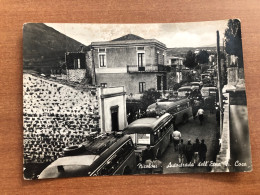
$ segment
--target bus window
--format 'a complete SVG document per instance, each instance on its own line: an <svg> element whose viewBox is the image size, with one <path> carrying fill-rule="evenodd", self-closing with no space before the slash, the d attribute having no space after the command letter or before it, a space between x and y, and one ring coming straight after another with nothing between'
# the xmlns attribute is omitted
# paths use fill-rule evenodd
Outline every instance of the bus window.
<svg viewBox="0 0 260 195"><path fill-rule="evenodd" d="M113 155L106 163L105 166L103 166L101 170L98 171L99 175L110 175L114 173L118 168L126 159L129 154L130 154L133 149L131 141L128 141L114 154Z"/></svg>
<svg viewBox="0 0 260 195"><path fill-rule="evenodd" d="M157 130L154 134L154 143L155 143L159 140L159 136Z"/></svg>
<svg viewBox="0 0 260 195"><path fill-rule="evenodd" d="M135 144L142 144L149 145L150 143L150 134L130 134L130 135L132 139Z"/></svg>

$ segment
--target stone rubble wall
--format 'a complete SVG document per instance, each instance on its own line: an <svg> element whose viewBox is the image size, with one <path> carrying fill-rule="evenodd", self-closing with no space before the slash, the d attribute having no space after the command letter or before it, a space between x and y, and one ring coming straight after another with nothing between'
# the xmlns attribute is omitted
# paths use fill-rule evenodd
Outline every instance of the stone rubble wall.
<svg viewBox="0 0 260 195"><path fill-rule="evenodd" d="M89 133L95 131L99 131L99 120L98 91L94 88L89 89L77 87L76 88L48 79L28 74L23 74L23 97L24 143L24 163L35 163L50 162L60 157L64 148L71 145L79 144L84 141Z"/></svg>
<svg viewBox="0 0 260 195"><path fill-rule="evenodd" d="M67 72L67 79L68 81L77 82L79 83L85 78L86 74L86 69L68 69Z"/></svg>

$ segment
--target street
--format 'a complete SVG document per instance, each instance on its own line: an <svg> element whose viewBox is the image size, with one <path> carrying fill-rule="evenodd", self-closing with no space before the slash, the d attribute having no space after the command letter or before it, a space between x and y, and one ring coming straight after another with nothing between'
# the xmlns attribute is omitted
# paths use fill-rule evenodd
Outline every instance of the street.
<svg viewBox="0 0 260 195"><path fill-rule="evenodd" d="M207 146L208 151L206 155L206 161L213 161L215 160L217 144L218 144L217 136L218 128L216 124L216 120L215 113L210 115L209 111L205 111L205 115L204 124L201 126L198 119L194 120L190 119L188 123L179 125L178 128L182 135L182 139L184 140L184 144L187 144L188 139L192 139L191 140L192 145L197 137L199 140L204 139ZM210 167L206 165L204 165L196 167L182 167L174 166L174 162L175 163L178 163L178 151L174 151L174 147L173 143L171 143L165 152L160 160L163 162L163 173L165 174L169 173L186 172L208 172L210 171ZM186 158L184 162L185 164L186 162ZM169 166L170 164L173 165L173 166Z"/></svg>

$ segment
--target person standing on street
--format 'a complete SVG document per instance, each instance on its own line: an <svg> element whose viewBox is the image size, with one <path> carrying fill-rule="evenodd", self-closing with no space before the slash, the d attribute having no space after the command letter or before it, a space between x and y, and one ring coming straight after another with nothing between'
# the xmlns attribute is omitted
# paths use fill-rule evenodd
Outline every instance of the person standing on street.
<svg viewBox="0 0 260 195"><path fill-rule="evenodd" d="M216 119L218 126L220 123L220 110L218 106L216 108Z"/></svg>
<svg viewBox="0 0 260 195"><path fill-rule="evenodd" d="M204 139L202 139L201 142L199 149L199 157L201 162L204 162L206 159L207 147L205 143L204 144Z"/></svg>
<svg viewBox="0 0 260 195"><path fill-rule="evenodd" d="M179 129L175 129L175 130L172 135L174 144L174 148L176 152L178 149L178 145L181 137L181 133L177 130Z"/></svg>
<svg viewBox="0 0 260 195"><path fill-rule="evenodd" d="M148 160L153 161L154 157L153 151L151 150L150 145L147 145L147 148L143 151L142 162L143 163L144 163Z"/></svg>
<svg viewBox="0 0 260 195"><path fill-rule="evenodd" d="M201 107L199 110L198 108L197 116L198 116L200 121L200 125L202 125L204 118L204 111Z"/></svg>
<svg viewBox="0 0 260 195"><path fill-rule="evenodd" d="M200 143L198 137L195 142L192 147L193 147L194 157L194 163L196 166L199 162L199 157Z"/></svg>
<svg viewBox="0 0 260 195"><path fill-rule="evenodd" d="M191 142L191 141L189 138L187 145L185 147L185 154L187 161L187 163L190 163L192 159L193 153L193 148Z"/></svg>
<svg viewBox="0 0 260 195"><path fill-rule="evenodd" d="M183 142L183 139L181 139L179 145L178 144L179 153L179 157L178 155L179 161L180 164L184 163L184 158L185 146Z"/></svg>
<svg viewBox="0 0 260 195"><path fill-rule="evenodd" d="M155 167L152 171L152 173L157 174L162 174L163 172L163 165L162 161L161 161L155 157L155 161L154 159L153 164Z"/></svg>

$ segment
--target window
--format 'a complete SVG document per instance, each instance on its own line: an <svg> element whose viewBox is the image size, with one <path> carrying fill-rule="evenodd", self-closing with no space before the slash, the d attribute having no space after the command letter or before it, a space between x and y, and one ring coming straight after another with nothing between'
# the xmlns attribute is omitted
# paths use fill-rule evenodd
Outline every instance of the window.
<svg viewBox="0 0 260 195"><path fill-rule="evenodd" d="M144 65L144 53L138 53L138 67L143 67Z"/></svg>
<svg viewBox="0 0 260 195"><path fill-rule="evenodd" d="M107 159L105 166L102 167L97 173L97 175L112 175L118 168L126 159L133 150L133 146L132 141L129 140L119 149L118 150L115 154L114 153L108 161Z"/></svg>
<svg viewBox="0 0 260 195"><path fill-rule="evenodd" d="M137 47L137 50L141 51L139 50L144 50L144 47Z"/></svg>
<svg viewBox="0 0 260 195"><path fill-rule="evenodd" d="M142 93L146 90L146 86L145 82L139 82L139 92Z"/></svg>
<svg viewBox="0 0 260 195"><path fill-rule="evenodd" d="M106 52L106 49L101 49L100 47L99 52Z"/></svg>
<svg viewBox="0 0 260 195"><path fill-rule="evenodd" d="M134 143L137 144L146 145L150 144L150 134L130 134L131 137Z"/></svg>
<svg viewBox="0 0 260 195"><path fill-rule="evenodd" d="M162 65L164 65L165 55L163 53L162 58Z"/></svg>
<svg viewBox="0 0 260 195"><path fill-rule="evenodd" d="M102 88L106 88L107 87L107 83L100 83L100 85Z"/></svg>
<svg viewBox="0 0 260 195"><path fill-rule="evenodd" d="M80 67L80 59L74 59L73 65L74 63L74 69L79 69Z"/></svg>
<svg viewBox="0 0 260 195"><path fill-rule="evenodd" d="M106 67L106 55L104 54L99 54L99 63L100 67Z"/></svg>

